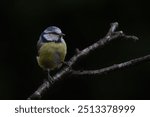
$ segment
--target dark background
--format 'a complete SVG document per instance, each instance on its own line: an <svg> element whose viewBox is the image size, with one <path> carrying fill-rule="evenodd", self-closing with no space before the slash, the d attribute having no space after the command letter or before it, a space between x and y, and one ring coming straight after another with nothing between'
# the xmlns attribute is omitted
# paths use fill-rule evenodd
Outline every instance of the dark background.
<svg viewBox="0 0 150 117"><path fill-rule="evenodd" d="M81 61L76 67L82 69L96 69L105 67L113 64L123 62L138 57L146 55L150 53L150 16L149 3L143 0L71 0L2 0L0 4L0 77L0 99L25 99L36 90L46 76L42 70L37 64L36 59L37 51L35 46L41 32L50 25L54 25L60 27L67 36L64 37L68 46L68 53L66 59L67 61L75 52L75 48L79 48L80 50L95 42L106 34L112 22L118 21L120 25L118 30L123 30L125 33L138 36L140 40L136 42L129 40L115 41L101 49L98 49L86 58ZM150 88L149 84L150 72L150 63L149 62L122 70L117 71L100 76L94 77L69 77L56 83L42 99L150 99L149 92Z"/></svg>

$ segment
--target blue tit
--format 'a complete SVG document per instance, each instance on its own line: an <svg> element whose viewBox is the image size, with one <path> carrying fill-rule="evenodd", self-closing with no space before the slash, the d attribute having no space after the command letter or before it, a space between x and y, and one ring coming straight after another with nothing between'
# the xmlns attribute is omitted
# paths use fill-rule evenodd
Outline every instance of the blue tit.
<svg viewBox="0 0 150 117"><path fill-rule="evenodd" d="M38 54L37 59L38 64L42 69L47 71L48 73L48 78L51 83L53 80L53 79L50 75L49 73L50 71L58 68L61 67L61 66L64 61L67 51L67 47L64 39L63 38L64 34L62 33L61 29L55 26L51 26L47 28L41 33L41 34L39 39L37 43Z"/></svg>

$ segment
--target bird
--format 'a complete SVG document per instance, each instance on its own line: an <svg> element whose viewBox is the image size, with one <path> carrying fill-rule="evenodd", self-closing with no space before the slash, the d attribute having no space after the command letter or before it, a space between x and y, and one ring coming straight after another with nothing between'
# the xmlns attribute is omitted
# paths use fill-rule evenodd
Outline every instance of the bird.
<svg viewBox="0 0 150 117"><path fill-rule="evenodd" d="M52 84L54 80L51 76L50 73L50 71L60 68L64 62L67 52L67 46L65 40L63 38L65 34L63 33L62 33L61 29L55 26L50 26L44 30L41 34L38 41L37 42L37 46L38 54L36 58L37 58L37 62L40 67L45 71L47 71L48 75L48 79Z"/></svg>

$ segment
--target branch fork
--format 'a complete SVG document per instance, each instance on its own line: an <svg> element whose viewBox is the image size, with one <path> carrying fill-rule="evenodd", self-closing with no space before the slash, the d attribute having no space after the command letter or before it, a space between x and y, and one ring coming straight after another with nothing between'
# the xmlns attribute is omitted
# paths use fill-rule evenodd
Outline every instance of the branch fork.
<svg viewBox="0 0 150 117"><path fill-rule="evenodd" d="M129 61L118 64L115 64L111 66L104 68L103 68L96 70L74 70L73 67L77 62L79 60L83 57L85 57L90 54L90 53L98 48L104 47L105 45L110 43L111 41L122 38L125 39L131 39L136 41L137 39L138 41L138 37L130 35L127 35L122 32L124 31L116 31L117 27L118 27L118 23L116 22L113 23L112 22L109 30L105 37L104 37L100 39L96 42L93 44L82 50L76 49L76 54L68 61L66 66L62 67L60 71L56 73L53 77L54 81L54 83L52 84L46 80L39 87L28 99L41 99L42 97L53 84L57 81L68 75L99 75L107 73L113 71L117 70L134 65L138 64L143 62L150 61L150 55L149 55L142 57L130 60Z"/></svg>

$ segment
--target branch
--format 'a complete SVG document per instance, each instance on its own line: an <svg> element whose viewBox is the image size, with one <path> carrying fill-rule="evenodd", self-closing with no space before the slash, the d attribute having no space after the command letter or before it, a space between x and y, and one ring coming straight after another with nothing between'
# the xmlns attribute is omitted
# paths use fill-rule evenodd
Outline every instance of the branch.
<svg viewBox="0 0 150 117"><path fill-rule="evenodd" d="M131 66L135 65L149 61L150 61L150 55L145 55L147 56L137 58L135 59L129 60L129 61L118 64L115 64L111 66L96 70L89 70L79 71L73 70L71 71L71 75L100 75L105 74L109 72L117 70Z"/></svg>
<svg viewBox="0 0 150 117"><path fill-rule="evenodd" d="M122 39L120 38L127 39L137 40L139 39L135 36L126 35L122 32L124 31L116 31L117 27L118 27L118 23L116 22L114 23L112 23L110 28L107 34L106 35L106 36L99 40L95 43L89 46L81 51L78 51L77 54L76 54L68 61L66 66L65 66L58 72L53 76L54 81L53 84L47 81L44 81L42 85L27 99L41 99L42 97L49 88L57 81L61 79L67 75L71 74L69 73L75 73L75 71L73 72L72 69L74 65L75 65L77 61L81 59L83 57L85 57L93 51L98 48L101 48L108 44L112 41L118 39ZM123 67L124 66L125 66L123 63L122 69ZM104 67L103 71L105 69ZM107 67L106 69L108 69ZM116 67L115 69L117 69ZM76 73L77 75L77 72Z"/></svg>

